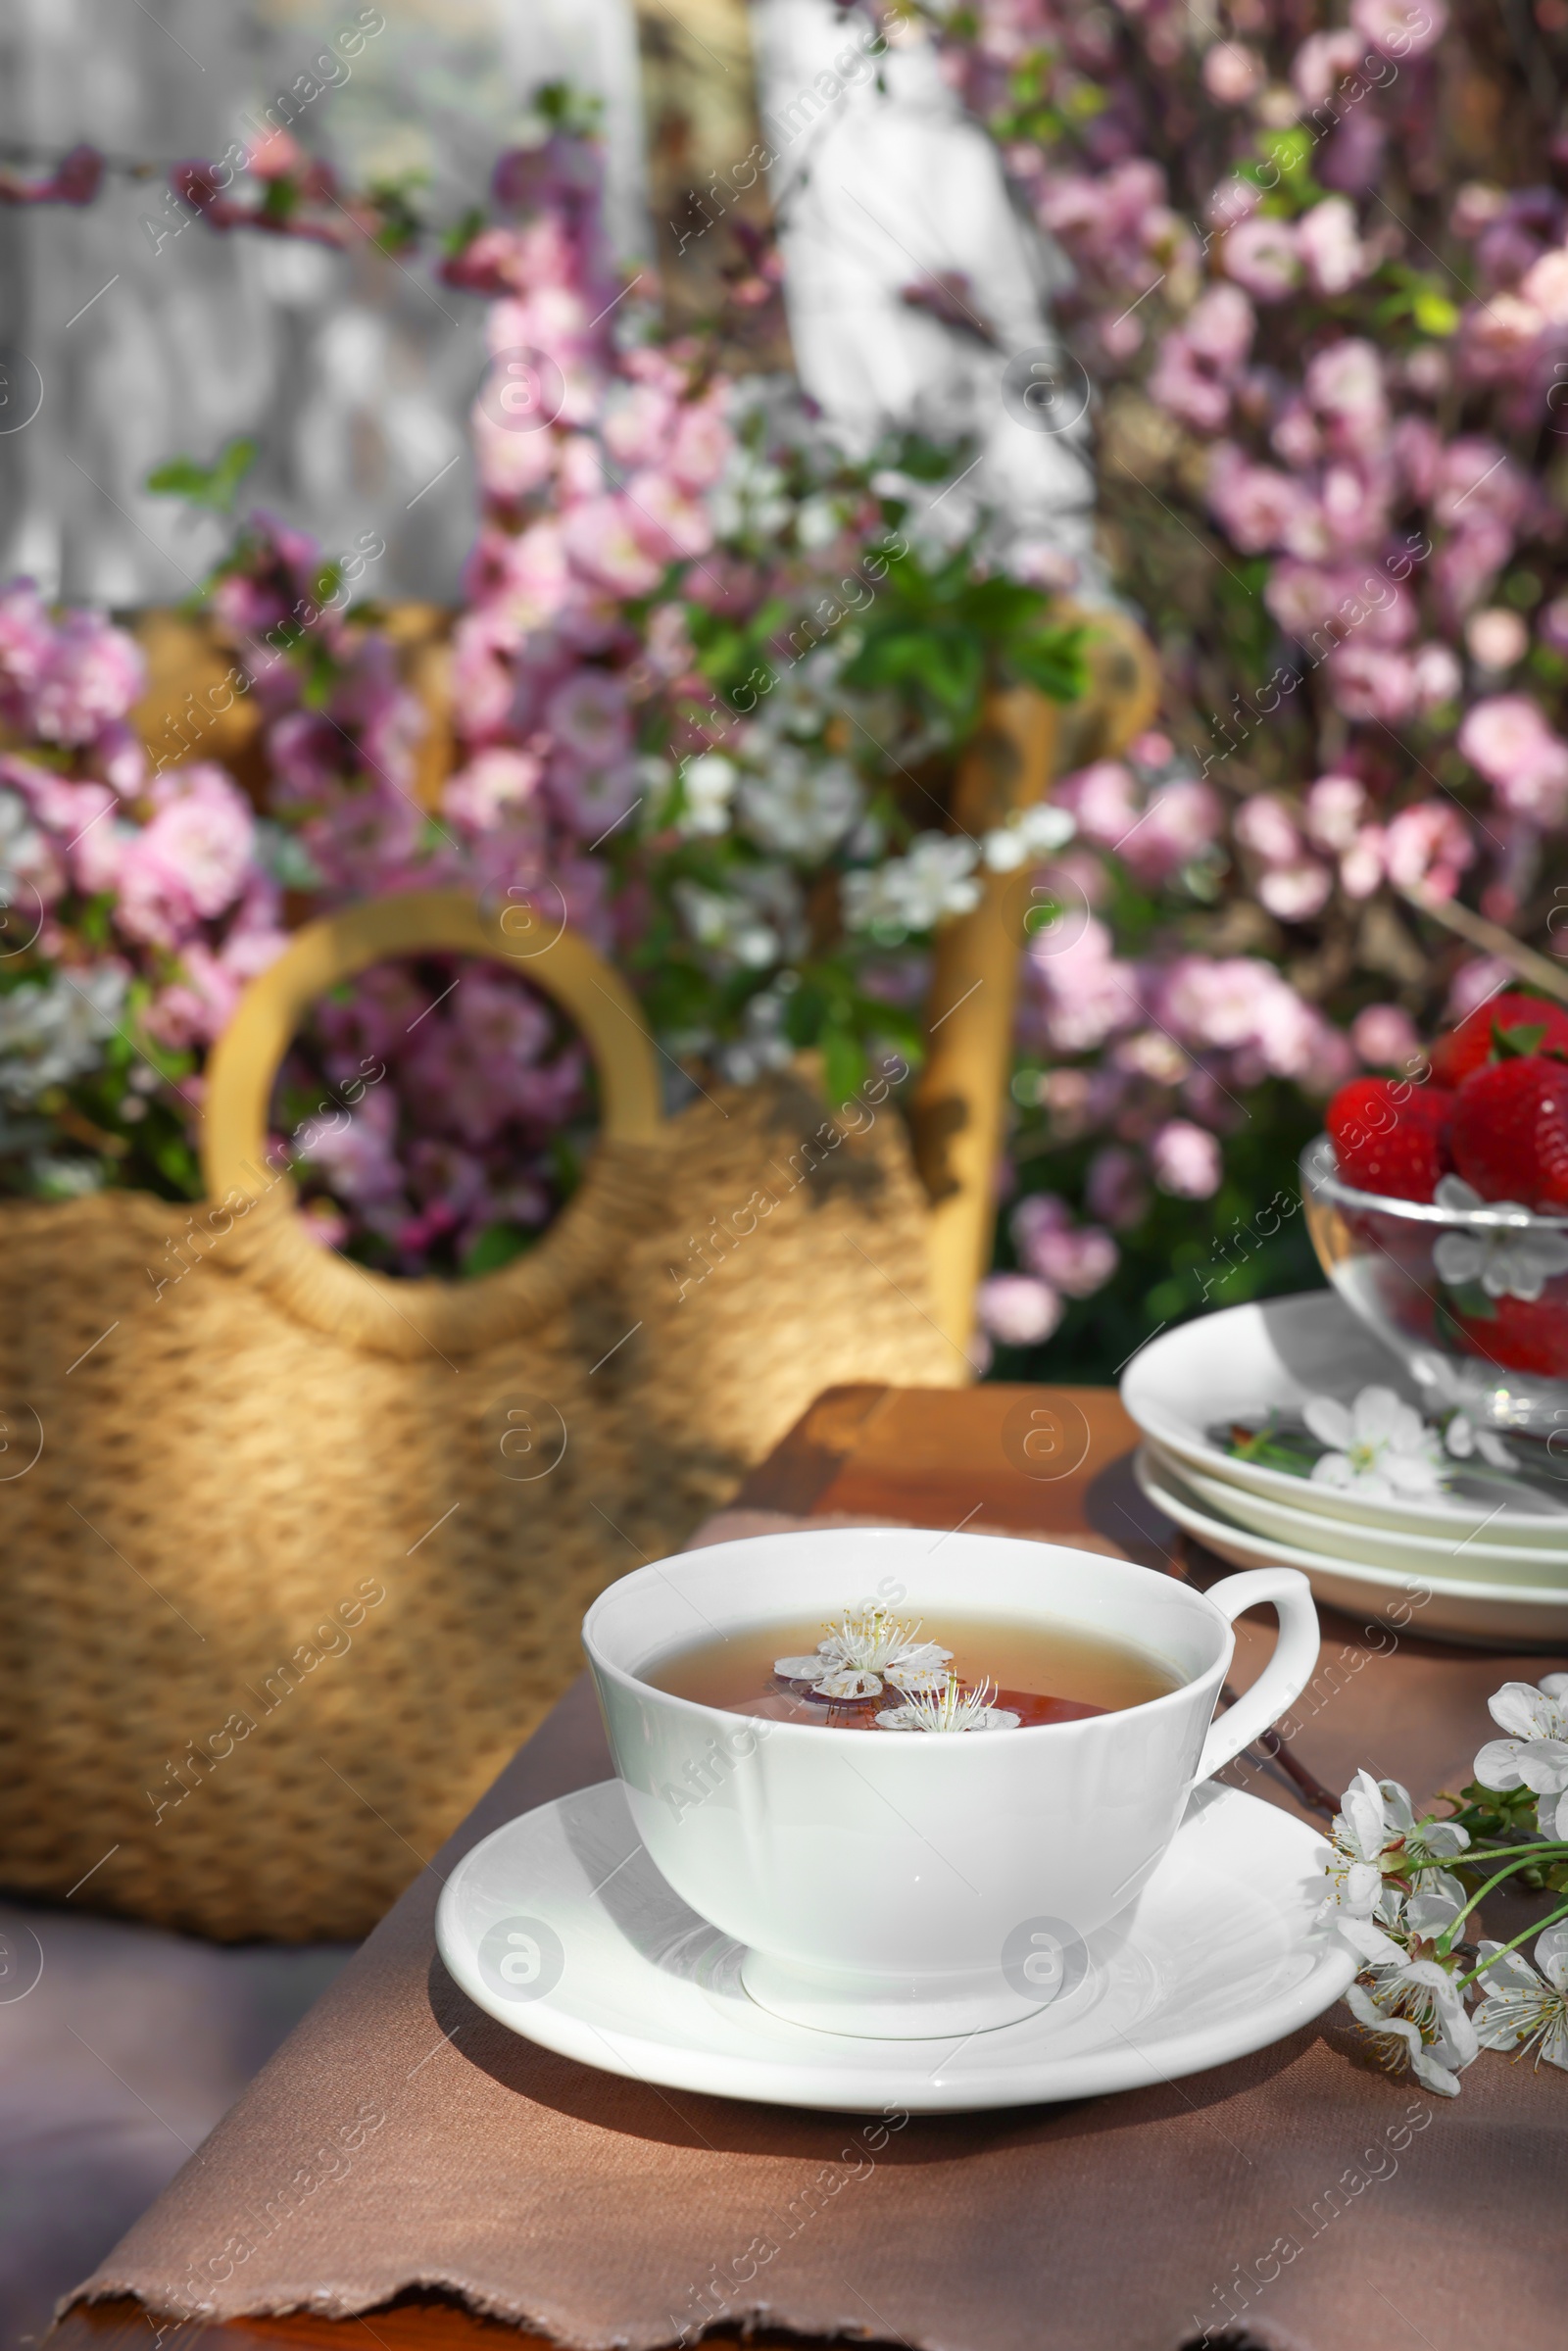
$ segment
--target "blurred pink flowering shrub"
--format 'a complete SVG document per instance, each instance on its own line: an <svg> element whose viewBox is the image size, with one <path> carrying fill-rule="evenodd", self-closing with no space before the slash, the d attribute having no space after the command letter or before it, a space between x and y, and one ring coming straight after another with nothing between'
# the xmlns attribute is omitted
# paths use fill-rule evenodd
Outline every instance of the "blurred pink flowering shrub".
<svg viewBox="0 0 1568 2351"><path fill-rule="evenodd" d="M1071 268L1057 317L1095 386L1104 559L1158 642L1166 683L1164 732L1068 781L1080 840L1053 874L1027 960L1014 1152L1021 1182L1045 1180L1124 1236L1113 1294L1059 1324L1056 1361L1086 1342L1111 1364L1149 1326L1212 1298L1313 1275L1295 1222L1249 1240L1255 1203L1291 1181L1290 1150L1316 1123L1320 1099L1356 1066L1395 1067L1500 976L1413 907L1410 897L1464 898L1493 921L1552 951L1567 880L1568 685L1568 144L1553 92L1568 76L1568 10L1539 7L1510 30L1487 0L1236 0L1213 16L1163 0L983 0L934 23L950 79L996 138L1016 192ZM1014 1217L1010 1261L1037 1275Z"/></svg>

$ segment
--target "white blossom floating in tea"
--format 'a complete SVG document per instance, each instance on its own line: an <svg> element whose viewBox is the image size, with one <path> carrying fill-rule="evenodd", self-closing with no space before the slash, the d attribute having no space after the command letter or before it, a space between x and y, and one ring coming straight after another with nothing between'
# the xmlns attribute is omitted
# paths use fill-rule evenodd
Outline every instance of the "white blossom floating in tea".
<svg viewBox="0 0 1568 2351"><path fill-rule="evenodd" d="M853 1614L847 1610L819 1643L814 1655L776 1658L773 1669L782 1679L809 1682L813 1695L843 1703L860 1701L881 1695L885 1682L906 1693L942 1691L949 1684L950 1649L918 1640L919 1624L908 1625L894 1618L880 1605Z"/></svg>
<svg viewBox="0 0 1568 2351"><path fill-rule="evenodd" d="M924 1624L872 1601L828 1620L781 1617L691 1641L647 1663L641 1672L654 1686L707 1707L817 1730L877 1736L886 1730L921 1732L1041 1727L1078 1721L1162 1696L1178 1680L1163 1663L1132 1645L1052 1619L977 1616L948 1610Z"/></svg>
<svg viewBox="0 0 1568 2351"><path fill-rule="evenodd" d="M899 1707L880 1709L875 1718L877 1726L886 1731L945 1734L1016 1729L1021 1721L1017 1713L991 1703L999 1693L996 1683L985 1679L969 1690L951 1677L940 1690L920 1692Z"/></svg>

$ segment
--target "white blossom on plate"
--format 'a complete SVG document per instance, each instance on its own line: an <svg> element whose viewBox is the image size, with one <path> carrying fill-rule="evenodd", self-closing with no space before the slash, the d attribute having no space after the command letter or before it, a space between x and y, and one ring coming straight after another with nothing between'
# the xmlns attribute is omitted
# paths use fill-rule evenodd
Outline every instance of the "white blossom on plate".
<svg viewBox="0 0 1568 2351"><path fill-rule="evenodd" d="M950 1649L919 1639L920 1626L895 1619L885 1607L878 1605L854 1613L848 1612L829 1630L813 1655L777 1658L773 1671L787 1680L810 1682L813 1694L844 1702L880 1695L885 1682L906 1692L941 1690L949 1682Z"/></svg>
<svg viewBox="0 0 1568 2351"><path fill-rule="evenodd" d="M1498 1222L1482 1229L1444 1233L1435 1244L1432 1260L1440 1278L1452 1288L1478 1282L1489 1298L1512 1298L1529 1303L1541 1298L1545 1281L1568 1270L1568 1235L1542 1223L1526 1205L1509 1201L1490 1202L1460 1178L1449 1175L1440 1180L1435 1195L1438 1205L1460 1211L1484 1210Z"/></svg>
<svg viewBox="0 0 1568 2351"><path fill-rule="evenodd" d="M878 1728L890 1731L935 1734L958 1734L1016 1728L1021 1720L1017 1713L991 1703L998 1693L995 1683L986 1679L968 1690L952 1678L941 1689L914 1693L901 1706L880 1710L875 1719Z"/></svg>
<svg viewBox="0 0 1568 2351"><path fill-rule="evenodd" d="M812 863L825 859L859 819L863 807L863 793L853 768L844 759L814 759L793 744L781 743L769 753L762 772L744 775L737 793L742 828L765 850Z"/></svg>
<svg viewBox="0 0 1568 2351"><path fill-rule="evenodd" d="M917 835L905 857L891 858L877 870L846 872L842 883L846 920L852 930L865 930L884 925L906 933L929 931L943 915L969 913L980 901L981 885L972 878L977 858L976 845L964 837L932 832Z"/></svg>
<svg viewBox="0 0 1568 2351"><path fill-rule="evenodd" d="M1544 1836L1568 1839L1568 1673L1545 1674L1540 1686L1508 1682L1487 1701L1493 1718L1509 1737L1488 1742L1474 1758L1474 1776L1480 1785L1502 1793L1526 1786L1538 1795L1538 1822Z"/></svg>
<svg viewBox="0 0 1568 2351"><path fill-rule="evenodd" d="M1535 1944L1534 1967L1519 1951L1506 1951L1496 1942L1482 1941L1478 1949L1486 1971L1478 1980L1485 1993L1472 2018L1481 2047L1518 2051L1521 2056L1535 2048L1537 2059L1568 2071L1568 1925L1546 1929Z"/></svg>
<svg viewBox="0 0 1568 2351"><path fill-rule="evenodd" d="M1468 1459L1478 1454L1492 1467L1517 1475L1518 1464L1500 1434L1461 1410L1454 1410L1444 1428L1444 1447L1455 1459Z"/></svg>
<svg viewBox="0 0 1568 2351"><path fill-rule="evenodd" d="M1387 1387L1374 1385L1361 1390L1350 1406L1325 1396L1308 1398L1301 1414L1309 1431L1330 1448L1312 1467L1312 1481L1377 1499L1435 1494L1443 1489L1443 1455L1437 1440L1427 1429L1419 1412Z"/></svg>

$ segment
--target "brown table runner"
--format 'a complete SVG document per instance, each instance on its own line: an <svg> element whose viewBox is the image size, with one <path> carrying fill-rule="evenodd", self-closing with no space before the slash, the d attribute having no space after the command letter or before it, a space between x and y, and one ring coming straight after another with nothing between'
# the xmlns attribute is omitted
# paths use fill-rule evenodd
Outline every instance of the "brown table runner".
<svg viewBox="0 0 1568 2351"><path fill-rule="evenodd" d="M441 1884L460 1855L508 1818L610 1773L587 1681L575 1687L174 2182L73 2299L133 2295L158 2312L356 2314L412 2287L438 2287L585 2351L680 2343L720 2319L897 2342L923 2351L1156 2351L1240 2329L1278 2351L1467 2351L1496 2341L1515 2351L1558 2351L1565 2334L1568 2081L1484 2055L1452 2103L1368 2069L1343 2009L1259 2055L1176 2082L1071 2105L881 2123L708 2099L601 2075L538 2048L479 2014L450 1983L433 1948L432 1914ZM1425 1790L1468 1774L1491 1689L1560 1661L1467 1653L1325 1615L1324 1665L1298 1709L1298 1753L1336 1789L1360 1761ZM1246 1626L1236 1681L1249 1681L1270 1643ZM709 1537L800 1521L750 1513L715 1523ZM1245 1784L1290 1805L1289 1788L1253 1768Z"/></svg>

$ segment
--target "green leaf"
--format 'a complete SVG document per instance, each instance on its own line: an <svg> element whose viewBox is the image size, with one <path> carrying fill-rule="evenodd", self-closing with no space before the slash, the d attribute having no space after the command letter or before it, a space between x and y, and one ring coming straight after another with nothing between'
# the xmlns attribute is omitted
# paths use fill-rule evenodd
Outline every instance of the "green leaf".
<svg viewBox="0 0 1568 2351"><path fill-rule="evenodd" d="M239 486L256 459L259 444L245 437L230 441L212 465L204 466L190 458L177 458L149 471L144 487L152 494L177 497L219 513L231 514Z"/></svg>
<svg viewBox="0 0 1568 2351"><path fill-rule="evenodd" d="M864 1082L866 1067L864 1052L858 1041L846 1026L836 1022L825 1029L821 1042L823 1057L823 1083L828 1102L836 1106L851 1101Z"/></svg>
<svg viewBox="0 0 1568 2351"><path fill-rule="evenodd" d="M460 1268L465 1278L474 1278L499 1269L512 1262L536 1245L540 1237L538 1233L510 1223L498 1222L483 1229L464 1252Z"/></svg>
<svg viewBox="0 0 1568 2351"><path fill-rule="evenodd" d="M1460 311L1446 296L1431 288L1424 287L1416 293L1412 305L1412 315L1415 324L1423 333L1440 338L1451 336L1456 330L1460 321Z"/></svg>
<svg viewBox="0 0 1568 2351"><path fill-rule="evenodd" d="M1503 1029L1494 1018L1491 1027L1494 1054L1497 1060L1529 1057L1537 1053L1546 1034L1546 1024L1519 1024Z"/></svg>

